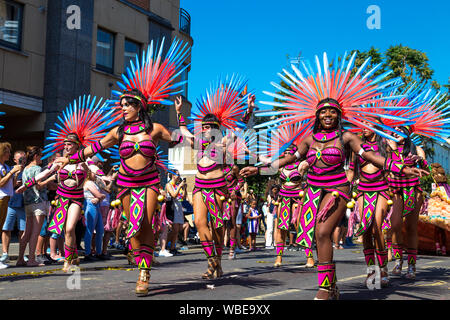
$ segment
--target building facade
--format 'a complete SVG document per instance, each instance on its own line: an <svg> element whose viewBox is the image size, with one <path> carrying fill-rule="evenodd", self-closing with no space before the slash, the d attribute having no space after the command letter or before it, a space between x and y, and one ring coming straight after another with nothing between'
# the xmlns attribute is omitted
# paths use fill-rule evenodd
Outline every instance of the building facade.
<svg viewBox="0 0 450 320"><path fill-rule="evenodd" d="M193 46L193 40L190 34L190 15L180 7L180 0L0 0L0 102L0 110L6 113L0 120L0 125L4 126L1 139L12 143L14 149L23 149L27 145L44 145L44 138L53 126L58 116L66 106L81 95L89 94L107 99L112 97L111 91L119 89L116 82L121 81L121 75L134 57L141 54L153 40L157 45L165 38L165 51L169 47L172 40L176 38ZM165 108L152 116L153 120L174 130L177 126L174 108ZM189 114L191 105L187 98L187 84L184 88L184 113ZM188 81L190 66L179 78ZM190 65L190 56L185 63ZM167 145L162 145L163 149L167 149Z"/></svg>
<svg viewBox="0 0 450 320"><path fill-rule="evenodd" d="M427 161L430 163L437 163L441 164L445 171L447 175L450 174L450 138L449 140L448 138L447 143L435 142L433 144L434 154L431 158L431 161Z"/></svg>

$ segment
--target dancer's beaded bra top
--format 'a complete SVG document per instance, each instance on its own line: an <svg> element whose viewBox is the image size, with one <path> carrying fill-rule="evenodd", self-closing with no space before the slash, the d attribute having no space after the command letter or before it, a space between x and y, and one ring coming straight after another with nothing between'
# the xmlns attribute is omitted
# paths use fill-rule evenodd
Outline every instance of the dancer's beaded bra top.
<svg viewBox="0 0 450 320"><path fill-rule="evenodd" d="M83 198L83 186L87 176L87 172L79 165L74 165L75 169L71 170L66 169L67 167L60 170L57 175L58 181L57 189L56 193L61 196L76 198ZM69 183L73 181L76 184Z"/></svg>
<svg viewBox="0 0 450 320"><path fill-rule="evenodd" d="M150 172L156 170L155 166L156 156L156 147L152 140L150 134L148 139L143 139L136 141L123 139L120 144L119 148L119 152L121 159L121 164L124 172L129 175L143 175ZM129 136L134 136L145 132L145 124L140 120L131 123L127 123L124 127L124 135ZM140 169L132 168L126 164L126 160L131 158L138 154L142 156L147 160L145 166Z"/></svg>

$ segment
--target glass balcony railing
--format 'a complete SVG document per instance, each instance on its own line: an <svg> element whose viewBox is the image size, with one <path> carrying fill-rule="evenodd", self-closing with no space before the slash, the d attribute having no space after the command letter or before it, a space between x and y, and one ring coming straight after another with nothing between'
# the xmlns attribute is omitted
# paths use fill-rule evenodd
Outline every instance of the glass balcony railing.
<svg viewBox="0 0 450 320"><path fill-rule="evenodd" d="M181 8L180 7L179 23L179 27L180 31L181 31L189 35L190 35L191 19L190 15L189 14L185 9Z"/></svg>

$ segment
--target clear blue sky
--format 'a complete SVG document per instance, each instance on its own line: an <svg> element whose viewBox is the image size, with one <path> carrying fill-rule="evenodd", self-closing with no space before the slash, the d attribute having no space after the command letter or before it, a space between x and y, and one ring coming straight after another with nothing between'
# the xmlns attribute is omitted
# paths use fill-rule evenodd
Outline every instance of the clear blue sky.
<svg viewBox="0 0 450 320"><path fill-rule="evenodd" d="M262 93L263 90L273 91L270 81L279 81L277 73L287 66L287 55L296 56L300 52L304 58L312 59L317 53L320 57L325 50L329 57L356 49L366 50L373 46L384 52L389 46L400 44L425 52L429 59L430 67L435 71L433 79L442 85L447 83L450 76L450 1L438 0L422 1L412 0L408 1L404 0L387 1L371 0L334 1L330 0L313 1L295 0L181 0L181 7L187 10L191 16L191 35L195 41L192 50L192 67L189 76L189 100L193 103L218 76L236 73L243 75L249 80L249 88L256 92L258 100L267 100L267 96ZM381 11L381 29L369 30L365 24L370 15L366 11L370 5L377 5Z"/></svg>

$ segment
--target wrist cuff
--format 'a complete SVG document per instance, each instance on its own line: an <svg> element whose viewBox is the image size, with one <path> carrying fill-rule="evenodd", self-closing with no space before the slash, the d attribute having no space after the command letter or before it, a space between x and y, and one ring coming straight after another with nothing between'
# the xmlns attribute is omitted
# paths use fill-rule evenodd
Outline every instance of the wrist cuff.
<svg viewBox="0 0 450 320"><path fill-rule="evenodd" d="M86 159L84 155L84 149L80 150L74 154L69 158L69 163L74 164L86 161Z"/></svg>

